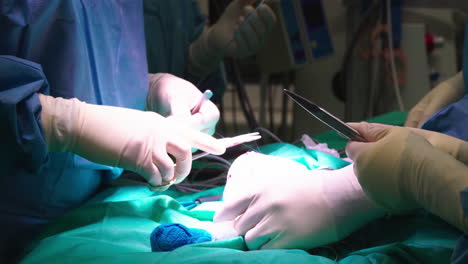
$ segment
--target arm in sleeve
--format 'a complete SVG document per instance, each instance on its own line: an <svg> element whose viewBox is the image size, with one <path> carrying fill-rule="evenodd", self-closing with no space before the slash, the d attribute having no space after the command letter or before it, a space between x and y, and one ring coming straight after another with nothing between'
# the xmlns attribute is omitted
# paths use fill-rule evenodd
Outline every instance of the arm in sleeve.
<svg viewBox="0 0 468 264"><path fill-rule="evenodd" d="M40 119L41 105L38 97L38 93L48 94L49 88L48 83L42 71L41 65L12 56L0 56L0 120L2 120L2 127L0 130L0 141L2 142L0 150L0 166L15 166L33 170L38 169L48 157L48 151L46 142L43 136Z"/></svg>
<svg viewBox="0 0 468 264"><path fill-rule="evenodd" d="M197 1L192 1L191 6L193 22L192 34L189 45L185 51L187 60L185 74L185 78L199 88L202 92L209 89L213 92L213 97L210 99L215 103L221 103L227 84L226 73L223 61L221 61L216 69L212 72L205 75L201 76L195 73L191 66L192 65L189 61L189 55L188 55L190 44L197 40L201 35L206 28L206 21L205 17L201 13L200 7Z"/></svg>

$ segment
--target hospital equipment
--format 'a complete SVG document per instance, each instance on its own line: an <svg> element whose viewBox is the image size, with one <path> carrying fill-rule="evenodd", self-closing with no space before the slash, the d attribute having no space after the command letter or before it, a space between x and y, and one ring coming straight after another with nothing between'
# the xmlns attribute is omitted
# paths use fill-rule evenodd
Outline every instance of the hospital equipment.
<svg viewBox="0 0 468 264"><path fill-rule="evenodd" d="M283 90L284 93L288 95L291 99L305 110L310 114L346 138L356 141L366 141L366 139L361 136L358 131L349 126L325 110L309 100L293 92L287 90Z"/></svg>

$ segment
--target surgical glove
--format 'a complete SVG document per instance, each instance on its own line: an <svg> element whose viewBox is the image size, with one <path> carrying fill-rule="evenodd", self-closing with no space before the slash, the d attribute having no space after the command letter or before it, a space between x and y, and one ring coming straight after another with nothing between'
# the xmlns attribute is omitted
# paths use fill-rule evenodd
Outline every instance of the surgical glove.
<svg viewBox="0 0 468 264"><path fill-rule="evenodd" d="M401 213L418 208L423 208L436 215L461 230L467 230L468 220L464 216L460 200L460 192L468 186L468 147L468 143L458 139L434 132L411 128L405 128L375 124L359 123L361 124L350 124L372 143L350 142L347 147L347 153L355 162L355 172L362 187L370 199L390 211L396 213Z"/></svg>
<svg viewBox="0 0 468 264"><path fill-rule="evenodd" d="M203 95L193 84L185 80L170 74L159 73L161 74L149 74L149 92L147 97L146 106L146 110L156 112L164 116L168 116L191 127L211 135L215 133L215 128L221 114L215 104L208 100L204 101L202 105L198 108L196 112L192 113L194 108L198 105Z"/></svg>
<svg viewBox="0 0 468 264"><path fill-rule="evenodd" d="M191 69L193 73L199 76L203 76L210 73L216 69L224 56L240 58L252 55L256 53L266 39L267 35L272 29L276 22L276 17L274 13L268 5L262 4L255 10L252 4L254 0L234 0L229 4L216 24L205 30L199 38L191 44L189 51Z"/></svg>
<svg viewBox="0 0 468 264"><path fill-rule="evenodd" d="M214 218L214 222L234 221L234 226L240 235L244 236L247 247L252 250L257 249L289 248L308 249L340 240L364 224L384 214L383 210L377 207L367 199L353 174L352 165L339 170L331 171L321 170L309 171L301 164L284 158L260 154L251 152L243 155L236 159L229 170L227 183L224 191L222 208L216 212Z"/></svg>
<svg viewBox="0 0 468 264"><path fill-rule="evenodd" d="M411 109L409 113L406 121L404 126L411 127L416 127L420 128L431 116L446 106L457 101L462 98L464 91L464 87L463 74L464 73L460 72L453 77L441 83L433 89L427 94Z"/></svg>
<svg viewBox="0 0 468 264"><path fill-rule="evenodd" d="M137 173L146 179L150 185L155 186L168 183L172 180L185 178L189 173L191 166L191 147L195 147L214 154L222 154L225 150L223 144L210 136L167 119L154 112L147 112L117 107L88 104L75 99L56 98L39 94L40 101L42 106L41 120L44 136L50 151L67 152L72 152L94 162L105 165L123 168ZM175 162L170 158L169 153L175 158Z"/></svg>

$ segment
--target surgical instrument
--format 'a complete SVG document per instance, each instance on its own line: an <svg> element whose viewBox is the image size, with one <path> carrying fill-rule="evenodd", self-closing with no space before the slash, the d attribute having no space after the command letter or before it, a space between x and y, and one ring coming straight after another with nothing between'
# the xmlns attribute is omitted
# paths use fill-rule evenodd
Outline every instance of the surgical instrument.
<svg viewBox="0 0 468 264"><path fill-rule="evenodd" d="M339 135L351 140L355 141L366 142L365 138L360 135L359 132L354 129L342 121L325 110L309 100L285 89L284 88L283 92L290 97L293 101L299 105L310 114L334 130L338 132Z"/></svg>

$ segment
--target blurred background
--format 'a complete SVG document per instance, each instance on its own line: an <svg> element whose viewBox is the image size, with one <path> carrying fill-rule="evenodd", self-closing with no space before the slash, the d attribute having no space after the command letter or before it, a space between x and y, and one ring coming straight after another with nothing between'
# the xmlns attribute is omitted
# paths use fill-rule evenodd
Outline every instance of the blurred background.
<svg viewBox="0 0 468 264"><path fill-rule="evenodd" d="M224 63L228 84L220 107L222 117L217 129L221 135L228 136L255 130L266 130L283 141L295 141L305 134L312 136L330 129L296 106L283 94L282 89L291 90L311 100L336 116L346 121L359 121L394 111L409 111L429 90L442 81L452 76L460 69L466 5L463 1L374 0L266 0L267 4L274 10L278 18L278 23L260 51L256 55L240 60L225 59ZM230 1L226 0L198 0L210 24L214 23ZM393 44L393 50L389 44L390 40Z"/></svg>

